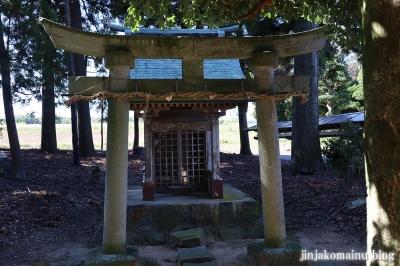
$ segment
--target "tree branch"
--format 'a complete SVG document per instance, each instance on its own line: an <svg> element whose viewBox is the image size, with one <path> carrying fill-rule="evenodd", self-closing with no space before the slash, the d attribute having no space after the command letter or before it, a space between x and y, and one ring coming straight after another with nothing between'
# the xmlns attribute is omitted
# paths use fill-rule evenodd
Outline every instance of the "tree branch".
<svg viewBox="0 0 400 266"><path fill-rule="evenodd" d="M248 13L238 18L238 21L240 21L248 19L253 19L253 17L259 13L265 8L271 5L276 1L274 0L263 0L255 6L250 10L249 9Z"/></svg>

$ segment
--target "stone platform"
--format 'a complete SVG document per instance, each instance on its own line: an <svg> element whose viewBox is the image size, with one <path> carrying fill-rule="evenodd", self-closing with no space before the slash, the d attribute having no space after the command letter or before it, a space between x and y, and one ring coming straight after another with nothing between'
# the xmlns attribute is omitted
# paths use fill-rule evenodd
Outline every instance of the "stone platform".
<svg viewBox="0 0 400 266"><path fill-rule="evenodd" d="M206 241L218 241L240 239L258 239L263 238L263 221L261 204L228 184L224 184L224 199L210 199L209 193L192 193L186 196L172 196L169 194L155 194L155 201L142 201L142 187L128 187L128 194L127 219L127 244L134 245L163 245L169 243L169 237L171 233L183 230L198 228L202 228L205 234ZM92 247L97 247L101 246L102 240L102 229L101 227L92 242Z"/></svg>
<svg viewBox="0 0 400 266"><path fill-rule="evenodd" d="M155 201L142 201L142 187L128 187L127 234L127 243L137 245L156 245L168 243L170 233L183 230L198 228L203 228L207 241L216 241L251 238L252 239L263 238L263 224L261 204L228 184L224 184L224 199L210 199L209 193L194 193L184 196L172 196L169 194L155 194Z"/></svg>

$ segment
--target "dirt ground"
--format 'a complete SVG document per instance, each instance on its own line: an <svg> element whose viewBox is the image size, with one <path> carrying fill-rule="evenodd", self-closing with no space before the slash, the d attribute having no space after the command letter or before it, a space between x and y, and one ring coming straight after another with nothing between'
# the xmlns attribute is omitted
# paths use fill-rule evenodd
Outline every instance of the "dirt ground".
<svg viewBox="0 0 400 266"><path fill-rule="evenodd" d="M71 151L60 151L53 154L43 153L37 150L22 150L28 181L19 181L12 178L12 168L9 150L0 150L9 157L0 161L0 265L62 265L77 249L87 247L94 233L101 223L104 192L105 153L99 151L97 157L82 159L80 166L73 166ZM347 252L365 252L366 226L366 209L365 205L350 210L344 206L347 202L356 198L355 187L336 176L334 169L308 176L294 176L290 174L290 162L282 160L282 173L286 222L289 237L297 237L306 251L321 250ZM241 190L257 200L261 200L258 157L221 153L221 175L223 180ZM234 251L232 246L226 247L227 243L208 243L207 247L216 265L247 265L236 260L237 254L245 254L247 245L243 242L234 242ZM156 257L161 265L176 265L176 250L163 246L157 247L139 247L140 256ZM141 185L142 176L143 158L129 155L129 185ZM91 170L92 166L99 166L102 171L100 179L92 178ZM359 180L358 190L362 198L366 196L365 180ZM351 262L333 265L365 265L365 262Z"/></svg>

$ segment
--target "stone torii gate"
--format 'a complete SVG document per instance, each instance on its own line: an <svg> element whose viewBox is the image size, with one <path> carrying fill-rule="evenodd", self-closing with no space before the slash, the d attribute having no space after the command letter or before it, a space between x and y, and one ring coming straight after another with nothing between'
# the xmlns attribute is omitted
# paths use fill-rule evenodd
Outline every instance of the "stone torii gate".
<svg viewBox="0 0 400 266"><path fill-rule="evenodd" d="M278 58L303 54L322 49L326 39L327 27L296 34L262 37L231 37L224 38L202 37L167 37L104 35L85 32L63 26L42 18L40 22L50 36L56 47L70 52L105 58L105 65L109 70L109 78L90 78L74 77L70 78L69 93L76 97L89 96L84 99L109 97L109 112L107 136L107 149L104 212L103 254L117 254L125 252L126 236L128 133L128 117L130 102L143 102L190 101L197 100L225 102L233 100L256 101L263 216L264 220L264 238L266 247L275 248L284 246L286 237L280 158L275 100L280 95L300 95L299 91L308 91L308 77L274 77L274 69L278 64ZM135 58L157 58L182 59L182 80L146 80L141 83L129 79L129 70L134 67ZM248 59L250 67L254 72L254 80L203 80L203 59Z"/></svg>

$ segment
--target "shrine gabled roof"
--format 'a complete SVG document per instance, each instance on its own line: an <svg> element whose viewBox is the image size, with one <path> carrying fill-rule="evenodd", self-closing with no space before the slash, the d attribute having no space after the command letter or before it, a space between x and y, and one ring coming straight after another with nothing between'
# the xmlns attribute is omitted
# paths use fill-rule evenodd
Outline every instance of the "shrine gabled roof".
<svg viewBox="0 0 400 266"><path fill-rule="evenodd" d="M130 79L182 79L182 59L135 59L135 68L131 69L130 74ZM235 59L204 59L203 62L204 79L246 79L240 67L239 60Z"/></svg>

